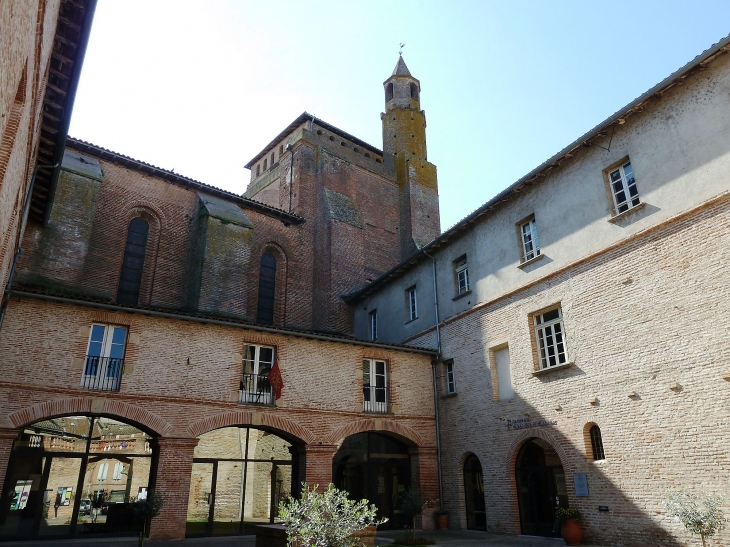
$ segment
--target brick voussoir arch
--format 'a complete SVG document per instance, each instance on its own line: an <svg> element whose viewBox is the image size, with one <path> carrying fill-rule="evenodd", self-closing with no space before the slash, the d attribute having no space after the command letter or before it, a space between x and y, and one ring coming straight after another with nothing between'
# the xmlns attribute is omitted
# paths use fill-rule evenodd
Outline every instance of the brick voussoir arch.
<svg viewBox="0 0 730 547"><path fill-rule="evenodd" d="M188 426L188 434L192 437L197 437L207 432L224 427L243 425L247 425L269 427L289 434L299 439L307 444L311 444L315 442L315 437L311 432L300 425L285 418L267 413L262 413L251 411L235 411L215 415L198 421Z"/></svg>
<svg viewBox="0 0 730 547"><path fill-rule="evenodd" d="M508 456L506 463L510 474L514 473L514 469L519 451L523 444L530 439L535 438L539 438L549 443L559 456L562 466L567 471L573 471L573 466L572 462L561 443L548 431L543 428L532 428L524 430L518 434L511 444L507 452Z"/></svg>
<svg viewBox="0 0 730 547"><path fill-rule="evenodd" d="M153 433L163 436L170 436L173 431L173 426L164 419L137 406L107 398L80 397L76 398L57 399L33 405L19 410L10 414L9 418L15 427L22 427L44 419L66 415L83 414L106 415L139 424Z"/></svg>
<svg viewBox="0 0 730 547"><path fill-rule="evenodd" d="M325 443L336 445L341 440L351 435L367 431L390 432L405 438L417 446L423 446L426 444L418 433L409 427L393 420L385 419L365 419L356 421L339 428L330 434Z"/></svg>

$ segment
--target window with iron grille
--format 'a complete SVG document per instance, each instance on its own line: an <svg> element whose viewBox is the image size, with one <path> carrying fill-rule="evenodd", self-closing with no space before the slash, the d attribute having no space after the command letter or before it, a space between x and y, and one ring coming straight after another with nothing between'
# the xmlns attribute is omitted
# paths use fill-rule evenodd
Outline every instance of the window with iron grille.
<svg viewBox="0 0 730 547"><path fill-rule="evenodd" d="M593 455L593 460L601 460L605 459L604 449L603 446L601 433L600 429L598 425L593 425L590 430L590 436Z"/></svg>
<svg viewBox="0 0 730 547"><path fill-rule="evenodd" d="M81 381L81 388L111 391L118 391L120 386L124 362L124 358L127 335L127 327L101 324L92 324L87 347L86 356Z"/></svg>
<svg viewBox="0 0 730 547"><path fill-rule="evenodd" d="M372 310L369 314L369 320L370 340L374 341L378 339L377 316L377 310Z"/></svg>
<svg viewBox="0 0 730 547"><path fill-rule="evenodd" d="M519 224L520 239L521 241L522 263L533 259L540 255L540 247L535 219L534 215Z"/></svg>
<svg viewBox="0 0 730 547"><path fill-rule="evenodd" d="M562 312L560 307L538 314L534 315L534 323L536 339L538 349L539 365L540 369L545 369L567 363L567 355L564 337L564 328L562 318Z"/></svg>
<svg viewBox="0 0 730 547"><path fill-rule="evenodd" d="M370 359L363 359L363 412L387 413L389 401L388 388L387 362L382 360Z"/></svg>
<svg viewBox="0 0 730 547"><path fill-rule="evenodd" d="M269 375L275 360L275 351L273 347L257 345L246 345L244 349L243 362L243 372L240 387L240 402L250 404L263 404L274 405L273 391L269 381Z"/></svg>
<svg viewBox="0 0 730 547"><path fill-rule="evenodd" d="M418 318L417 302L417 297L416 288L417 287L413 286L406 291L407 299L407 303L409 311L409 320L412 321Z"/></svg>
<svg viewBox="0 0 730 547"><path fill-rule="evenodd" d="M465 255L454 261L454 271L456 284L457 294L458 295L464 294L470 290L469 285L468 265L466 255Z"/></svg>
<svg viewBox="0 0 730 547"><path fill-rule="evenodd" d="M145 257L149 228L149 224L143 219L138 217L132 219L129 224L117 294L117 303L136 306L138 303Z"/></svg>
<svg viewBox="0 0 730 547"><path fill-rule="evenodd" d="M614 202L615 212L619 214L639 205L640 200L633 170L630 161L616 168L609 171L609 181Z"/></svg>
<svg viewBox="0 0 730 547"><path fill-rule="evenodd" d="M446 378L446 391L448 394L452 394L456 392L455 383L454 365L453 361L448 361L445 366Z"/></svg>

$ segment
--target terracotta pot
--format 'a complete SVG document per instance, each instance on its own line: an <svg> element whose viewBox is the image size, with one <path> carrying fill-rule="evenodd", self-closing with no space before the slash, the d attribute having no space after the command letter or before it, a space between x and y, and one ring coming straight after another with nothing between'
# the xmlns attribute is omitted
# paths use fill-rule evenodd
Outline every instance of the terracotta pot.
<svg viewBox="0 0 730 547"><path fill-rule="evenodd" d="M582 531L577 521L573 519L565 520L561 525L561 535L568 546L577 546L581 544L582 536Z"/></svg>
<svg viewBox="0 0 730 547"><path fill-rule="evenodd" d="M437 515L436 518L437 525L437 529L442 530L447 530L449 527L449 515L447 514L443 514L441 515Z"/></svg>

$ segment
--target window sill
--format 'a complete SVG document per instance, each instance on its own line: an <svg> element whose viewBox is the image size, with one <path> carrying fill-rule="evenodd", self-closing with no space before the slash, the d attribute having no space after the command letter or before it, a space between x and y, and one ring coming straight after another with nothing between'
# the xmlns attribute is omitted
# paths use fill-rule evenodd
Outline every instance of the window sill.
<svg viewBox="0 0 730 547"><path fill-rule="evenodd" d="M570 362L559 365L531 372L533 376L538 376L549 373L554 371L563 370L573 367L574 363L572 361Z"/></svg>
<svg viewBox="0 0 730 547"><path fill-rule="evenodd" d="M471 294L473 292L470 290L468 290L456 296L451 300L454 301L455 301L460 299L466 296Z"/></svg>
<svg viewBox="0 0 730 547"><path fill-rule="evenodd" d="M640 202L639 204L623 212L616 214L607 220L612 223L624 218L632 213L637 211L645 207L646 203Z"/></svg>
<svg viewBox="0 0 730 547"><path fill-rule="evenodd" d="M407 325L417 320L418 318L419 317L415 317L415 318L408 320L403 324Z"/></svg>
<svg viewBox="0 0 730 547"><path fill-rule="evenodd" d="M528 260L521 262L517 267L521 269L542 259L545 255L541 252L541 253L534 257Z"/></svg>
<svg viewBox="0 0 730 547"><path fill-rule="evenodd" d="M446 399L456 397L458 394L458 392L454 392L452 393L448 393L441 395L440 394L440 399Z"/></svg>

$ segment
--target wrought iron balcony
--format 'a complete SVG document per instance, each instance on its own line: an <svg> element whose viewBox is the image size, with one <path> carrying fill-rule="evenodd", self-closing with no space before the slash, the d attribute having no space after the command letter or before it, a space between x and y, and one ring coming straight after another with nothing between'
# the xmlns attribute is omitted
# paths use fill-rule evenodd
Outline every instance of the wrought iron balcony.
<svg viewBox="0 0 730 547"><path fill-rule="evenodd" d="M123 358L113 358L87 355L82 375L81 383L81 387L87 389L107 391L119 391L124 364Z"/></svg>
<svg viewBox="0 0 730 547"><path fill-rule="evenodd" d="M370 413L388 413L388 387L363 386L363 411Z"/></svg>
<svg viewBox="0 0 730 547"><path fill-rule="evenodd" d="M247 374L243 374L240 386L239 402L247 404L274 405L273 390L268 379L268 374L263 375Z"/></svg>

